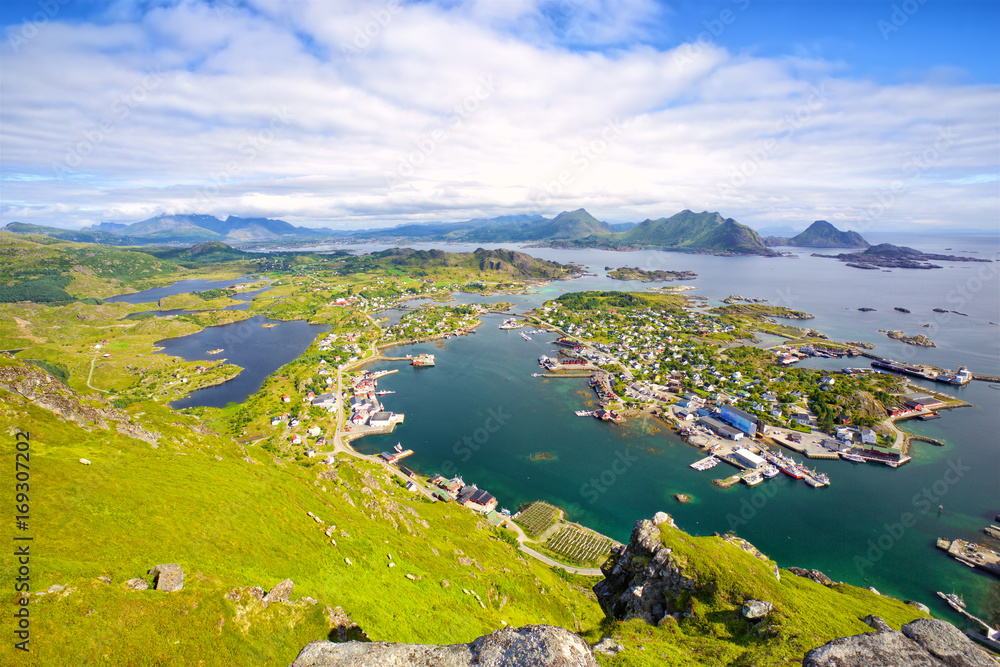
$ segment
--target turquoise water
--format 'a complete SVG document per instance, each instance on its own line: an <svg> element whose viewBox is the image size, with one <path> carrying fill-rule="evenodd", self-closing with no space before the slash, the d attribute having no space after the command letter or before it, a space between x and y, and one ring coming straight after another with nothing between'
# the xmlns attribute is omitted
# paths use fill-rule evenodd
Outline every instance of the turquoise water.
<svg viewBox="0 0 1000 667"><path fill-rule="evenodd" d="M594 399L584 380L532 378L538 356L553 351L552 336L539 335L526 342L515 332L499 331L500 316L484 316L478 335L396 348L405 353L431 352L438 357L435 369L415 369L396 361L371 366L401 370L381 381L380 387L398 391L384 400L388 409L406 414L406 422L392 434L354 442L364 452L383 451L398 441L417 452L407 462L422 473L458 473L492 492L509 509L542 498L568 509L570 517L624 542L636 520L668 510L684 530L701 535L735 530L784 566L816 567L835 579L926 603L939 615L961 622L934 594L936 590L962 592L972 612L988 619L999 607L997 581L960 564L934 549L937 536L992 542L980 531L1000 509L1000 392L979 381L962 388L934 385L977 406L947 412L936 422L908 422L906 429L946 441L949 446L916 445L914 460L898 469L839 461L809 462L832 477L832 486L817 490L783 476L757 487L716 488L710 480L730 474L726 466L699 473L687 467L701 455L656 421L639 419L615 426L572 414ZM696 293L718 300L732 293L767 298L817 315L809 324L839 340L868 340L887 356L1000 375L1000 327L1000 292L993 264L957 264L940 271L864 272L801 252L799 259L725 258L658 253L540 250L530 252L547 258L584 263L603 274L604 265L689 269L699 272ZM647 285L609 280L602 276L548 284L537 294L508 298L522 311L566 291L586 289L646 289ZM940 345L932 349L905 347L876 332L877 328L899 328L909 333L925 333ZM962 285L968 298L958 309L969 316L940 317L931 310L957 298ZM867 360L812 360L813 366L867 365ZM678 504L671 495L682 492L693 496L691 504ZM485 300L475 295L457 295L462 302ZM531 461L531 455L545 452L553 459ZM912 309L910 316L893 311L895 305ZM879 309L874 313L858 313L860 305Z"/></svg>

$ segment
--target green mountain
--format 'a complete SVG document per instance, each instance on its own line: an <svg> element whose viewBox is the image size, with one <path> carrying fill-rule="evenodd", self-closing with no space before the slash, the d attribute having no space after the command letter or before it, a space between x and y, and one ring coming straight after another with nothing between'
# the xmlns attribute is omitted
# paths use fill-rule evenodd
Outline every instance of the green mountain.
<svg viewBox="0 0 1000 667"><path fill-rule="evenodd" d="M685 210L670 217L644 221L632 228L614 236L614 242L628 245L659 246L671 249L769 255L773 254L766 246L758 233L730 218L724 218L717 212L711 213L706 211L699 213Z"/></svg>
<svg viewBox="0 0 1000 667"><path fill-rule="evenodd" d="M609 235L614 232L608 224L597 219L584 209L580 208L574 211L560 213L552 219L535 227L534 234L538 239L561 240L569 240L582 238L594 235Z"/></svg>
<svg viewBox="0 0 1000 667"><path fill-rule="evenodd" d="M30 224L18 222L12 222L3 227L3 230L20 234L32 234L41 235L68 241L120 245L128 244L130 240L116 234L98 230L72 230L48 226Z"/></svg>
<svg viewBox="0 0 1000 667"><path fill-rule="evenodd" d="M852 231L841 231L825 220L814 221L806 230L791 238L769 237L766 241L768 246L783 245L802 247L818 247L822 248L845 247L859 247L866 248L870 245L859 233Z"/></svg>

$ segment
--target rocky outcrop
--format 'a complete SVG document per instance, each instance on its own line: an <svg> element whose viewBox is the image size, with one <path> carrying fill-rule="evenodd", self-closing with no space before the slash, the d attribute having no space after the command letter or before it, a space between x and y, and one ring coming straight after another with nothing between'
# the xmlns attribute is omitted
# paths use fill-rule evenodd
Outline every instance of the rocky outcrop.
<svg viewBox="0 0 1000 667"><path fill-rule="evenodd" d="M184 576L182 568L176 564L159 564L150 569L148 574L153 575L155 589L158 591L171 592L183 590Z"/></svg>
<svg viewBox="0 0 1000 667"><path fill-rule="evenodd" d="M769 614L773 606L771 602L756 600L747 600L742 607L742 615L746 618L752 620L760 619Z"/></svg>
<svg viewBox="0 0 1000 667"><path fill-rule="evenodd" d="M132 590L139 591L146 591L149 587L148 583L144 579L138 578L128 579L125 583L124 581L124 586Z"/></svg>
<svg viewBox="0 0 1000 667"><path fill-rule="evenodd" d="M670 548L663 547L660 526L666 524L673 528L677 527L669 515L661 512L656 514L652 521L644 520L637 522L632 532L630 542L603 564L602 569L605 579L593 587L602 608L609 617L621 620L640 618L649 624L658 625L667 615L681 611L673 607L674 598L680 593L694 591L696 583L695 579L686 573L686 564L675 556Z"/></svg>
<svg viewBox="0 0 1000 667"><path fill-rule="evenodd" d="M794 574L801 577L808 578L822 585L831 586L835 584L832 579L819 570L813 569L808 569L796 567L789 567L788 570Z"/></svg>
<svg viewBox="0 0 1000 667"><path fill-rule="evenodd" d="M951 624L935 619L920 619L903 626L901 632L890 630L883 620L877 617L866 617L866 623L880 629L875 632L837 639L808 652L803 659L803 667L869 667L875 665L891 665L895 667L997 667L998 663Z"/></svg>
<svg viewBox="0 0 1000 667"><path fill-rule="evenodd" d="M291 593L294 587L294 582L290 579L287 578L274 586L263 599L265 602L269 603L283 601L288 601Z"/></svg>
<svg viewBox="0 0 1000 667"><path fill-rule="evenodd" d="M337 643L326 641L312 642L301 651L291 667L597 667L597 663L587 643L577 635L565 629L551 626L535 625L515 629L505 628L480 638L469 644L435 646L378 642L357 642Z"/></svg>

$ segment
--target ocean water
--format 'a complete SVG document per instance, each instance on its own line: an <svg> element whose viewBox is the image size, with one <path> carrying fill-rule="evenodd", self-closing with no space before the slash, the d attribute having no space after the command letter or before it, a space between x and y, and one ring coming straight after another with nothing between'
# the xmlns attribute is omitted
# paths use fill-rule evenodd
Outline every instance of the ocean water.
<svg viewBox="0 0 1000 667"><path fill-rule="evenodd" d="M783 565L816 568L837 579L928 604L938 615L962 622L935 594L935 590L963 593L971 612L989 619L1000 613L1000 590L995 579L960 564L934 548L937 537L960 537L1000 547L980 531L1000 509L1000 390L982 381L961 388L927 383L975 405L947 412L936 422L907 422L905 429L946 441L947 447L916 444L913 461L898 469L839 461L809 461L812 466L831 475L831 487L815 489L782 475L759 486L718 489L710 480L731 474L728 465L698 473L687 466L702 456L656 420L636 419L617 426L573 415L595 401L584 380L533 378L539 354L551 354L553 336L539 335L526 342L515 332L497 330L501 316L487 315L477 335L395 348L395 354L429 352L438 356L435 368L415 369L402 362L379 362L370 368L398 368L400 372L382 379L379 386L398 392L384 398L387 409L407 414L405 423L392 434L354 441L359 451L378 452L399 442L416 451L407 464L423 473L459 474L493 493L510 510L539 498L563 506L573 519L625 542L635 521L659 511L671 512L682 529L701 535L734 530ZM522 312L564 292L591 289L645 290L649 285L608 280L604 266L695 270L700 278L685 282L713 303L731 294L762 298L816 315L808 324L835 339L875 342L877 353L893 358L1000 375L1000 325L998 263L950 263L940 270L862 271L796 248L797 259L729 258L650 251L625 253L587 250L527 249L537 257L582 263L601 276L549 283L528 296L502 297ZM917 239L926 251L976 251L981 256L996 256L997 238L984 237L941 243ZM881 328L929 335L937 348L908 347L877 332ZM834 368L867 365L867 359L811 360L805 365ZM498 297L458 294L459 302L495 301ZM674 493L691 494L691 504L676 503ZM966 314L933 313L936 307ZM910 315L893 310L894 306L909 308ZM877 309L869 314L856 310L862 306Z"/></svg>

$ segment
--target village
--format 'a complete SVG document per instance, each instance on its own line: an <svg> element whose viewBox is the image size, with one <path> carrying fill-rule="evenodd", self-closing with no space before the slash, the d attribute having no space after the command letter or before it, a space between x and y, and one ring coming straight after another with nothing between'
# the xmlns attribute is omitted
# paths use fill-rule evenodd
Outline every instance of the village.
<svg viewBox="0 0 1000 667"><path fill-rule="evenodd" d="M704 471L723 461L737 468L738 474L715 482L722 487L741 481L752 486L783 472L816 488L830 484L829 478L792 458L840 459L854 463L874 462L896 468L910 460L910 439L894 425L897 420L912 418L933 419L939 416L936 410L966 405L946 395L910 385L905 378L874 368L844 368L835 372L790 367L808 357L835 358L857 356L857 348L828 342L785 343L768 349L733 343L753 338L754 320L726 318L695 309L655 308L571 309L556 300L543 305L528 319L564 335L553 342L560 347L556 359L544 355L538 360L547 377L577 377L566 371L587 371L600 408L575 413L615 422L643 412L666 421L691 444L709 455L691 467Z"/></svg>

